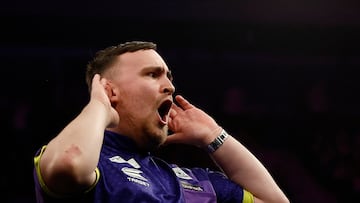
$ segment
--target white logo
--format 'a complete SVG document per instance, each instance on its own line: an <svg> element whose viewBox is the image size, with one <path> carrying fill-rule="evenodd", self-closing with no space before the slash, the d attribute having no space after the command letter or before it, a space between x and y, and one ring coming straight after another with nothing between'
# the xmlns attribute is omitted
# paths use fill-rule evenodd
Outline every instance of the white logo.
<svg viewBox="0 0 360 203"><path fill-rule="evenodd" d="M109 158L110 161L116 163L126 163L132 166L134 168L125 167L121 168L121 170L124 174L128 176L127 179L132 182L148 187L150 186L147 179L141 175L143 173L140 169L139 171L140 166L136 161L134 158L132 158L126 161L122 157L118 156L114 156L114 157Z"/></svg>
<svg viewBox="0 0 360 203"><path fill-rule="evenodd" d="M175 167L173 168L172 168L176 175L178 177L182 179L189 180L193 179L180 168L179 167Z"/></svg>
<svg viewBox="0 0 360 203"><path fill-rule="evenodd" d="M147 181L147 179L142 176L141 173L144 173L140 170L132 168L125 167L121 169L125 174L133 178L139 179L140 180Z"/></svg>
<svg viewBox="0 0 360 203"><path fill-rule="evenodd" d="M127 163L131 165L132 167L136 168L140 168L140 165L132 158L127 161L122 158L119 156L115 156L108 159L111 161L117 163Z"/></svg>

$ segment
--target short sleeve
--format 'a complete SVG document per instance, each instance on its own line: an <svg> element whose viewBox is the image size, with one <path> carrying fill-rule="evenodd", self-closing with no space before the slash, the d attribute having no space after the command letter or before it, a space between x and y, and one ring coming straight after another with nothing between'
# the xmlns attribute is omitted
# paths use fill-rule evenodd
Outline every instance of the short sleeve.
<svg viewBox="0 0 360 203"><path fill-rule="evenodd" d="M249 192L245 190L239 185L235 183L229 179L222 173L217 171L213 171L209 170L209 178L212 183L214 189L216 193L218 202L227 203L233 203L237 202L244 203L253 203L254 201L253 195Z"/></svg>
<svg viewBox="0 0 360 203"><path fill-rule="evenodd" d="M70 203L75 202L79 202L79 200L84 201L82 200L87 200L92 198L93 190L99 180L100 174L100 172L98 168L95 169L96 176L96 180L93 185L90 186L84 193L79 195L80 196L62 196L55 193L50 190L46 185L42 177L40 169L40 159L44 152L46 148L45 144L42 148L37 151L34 157L34 171L33 173L35 185L36 200L38 203L49 202L64 202L65 200Z"/></svg>

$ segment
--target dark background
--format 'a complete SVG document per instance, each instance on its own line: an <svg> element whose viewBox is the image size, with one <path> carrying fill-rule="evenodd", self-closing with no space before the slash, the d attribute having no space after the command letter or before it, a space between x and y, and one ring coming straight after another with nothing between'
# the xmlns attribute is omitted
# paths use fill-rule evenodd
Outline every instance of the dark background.
<svg viewBox="0 0 360 203"><path fill-rule="evenodd" d="M0 98L2 138L1 202L34 202L32 171L33 155L40 146L46 143L80 112L88 99L84 76L85 65L98 49L130 40L148 40L157 43L160 52L174 73L177 92L210 114L230 133L249 148L266 166L292 202L346 202L358 199L360 192L360 131L359 82L360 64L360 8L356 0L338 0L238 1L232 0L164 1L58 1L22 1L2 2L0 8L0 26L1 91ZM206 155L200 150L181 145L163 149L159 154L170 161L189 166L214 167Z"/></svg>

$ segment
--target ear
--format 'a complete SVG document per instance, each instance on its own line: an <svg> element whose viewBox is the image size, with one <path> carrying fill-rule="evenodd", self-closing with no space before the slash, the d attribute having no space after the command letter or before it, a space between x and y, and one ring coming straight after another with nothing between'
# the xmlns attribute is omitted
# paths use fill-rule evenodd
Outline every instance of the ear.
<svg viewBox="0 0 360 203"><path fill-rule="evenodd" d="M112 105L116 104L118 101L119 100L118 95L118 90L114 84L110 81L107 81L107 82L105 86L106 93Z"/></svg>

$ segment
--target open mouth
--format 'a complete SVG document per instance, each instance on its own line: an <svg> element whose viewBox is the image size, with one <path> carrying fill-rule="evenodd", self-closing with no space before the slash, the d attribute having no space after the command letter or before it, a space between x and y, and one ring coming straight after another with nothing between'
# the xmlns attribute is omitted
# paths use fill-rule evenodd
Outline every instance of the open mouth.
<svg viewBox="0 0 360 203"><path fill-rule="evenodd" d="M162 122L165 123L167 122L167 116L169 112L172 105L172 101L171 100L167 100L163 102L158 109L158 112Z"/></svg>

